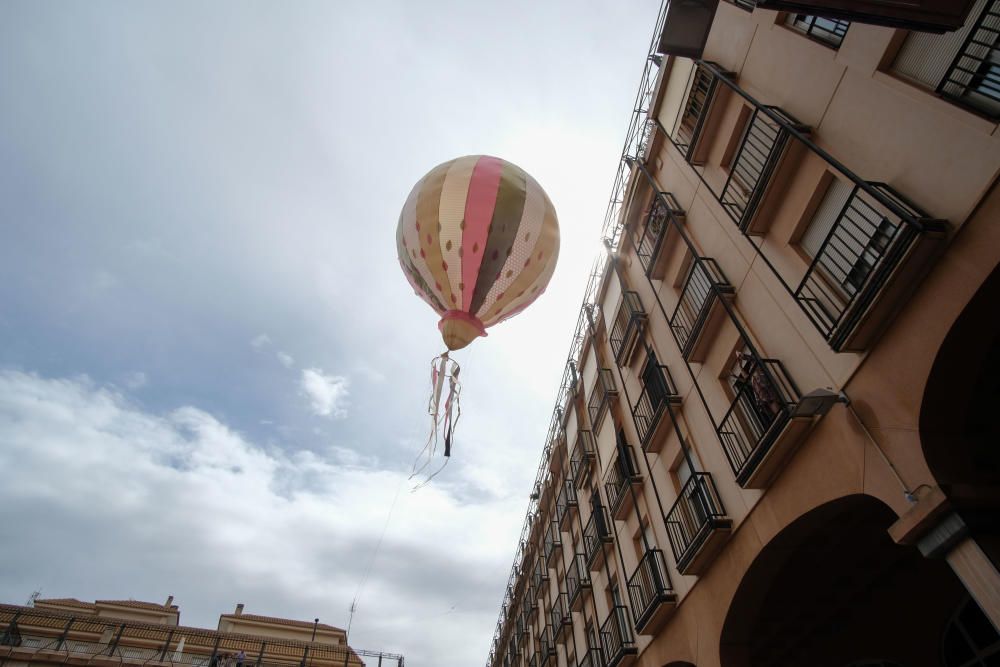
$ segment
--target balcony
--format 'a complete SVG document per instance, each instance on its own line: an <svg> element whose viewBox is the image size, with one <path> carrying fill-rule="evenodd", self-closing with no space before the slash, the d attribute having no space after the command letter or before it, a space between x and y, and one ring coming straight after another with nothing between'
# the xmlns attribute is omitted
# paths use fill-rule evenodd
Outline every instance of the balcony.
<svg viewBox="0 0 1000 667"><path fill-rule="evenodd" d="M639 436L640 444L644 451L652 453L659 452L662 446L666 429L672 419L669 405L680 405L681 399L667 367L663 365L647 363L642 376L643 388L632 410L633 419Z"/></svg>
<svg viewBox="0 0 1000 667"><path fill-rule="evenodd" d="M611 524L605 507L597 503L592 503L592 513L584 529L584 545L587 556L589 569L593 571L598 570L603 562L604 552L604 546L613 542L613 536L610 528Z"/></svg>
<svg viewBox="0 0 1000 667"><path fill-rule="evenodd" d="M727 540L732 528L732 521L727 518L710 473L694 473L683 485L676 501L666 515L665 520L675 561L681 574L701 574Z"/></svg>
<svg viewBox="0 0 1000 667"><path fill-rule="evenodd" d="M726 310L720 300L724 299L732 301L735 291L714 259L703 257L695 257L682 289L679 301L670 320L671 329L685 359L691 362L703 362L711 344L725 320Z"/></svg>
<svg viewBox="0 0 1000 667"><path fill-rule="evenodd" d="M528 662L528 667L539 667L539 659L540 655L536 650L531 656Z"/></svg>
<svg viewBox="0 0 1000 667"><path fill-rule="evenodd" d="M571 476L563 481L559 495L556 502L556 513L559 527L568 528L569 519L573 516L573 512L578 508L578 502L575 482Z"/></svg>
<svg viewBox="0 0 1000 667"><path fill-rule="evenodd" d="M588 430L579 430L578 439L570 460L570 472L578 489L585 487L589 481L592 471L596 448L592 432Z"/></svg>
<svg viewBox="0 0 1000 667"><path fill-rule="evenodd" d="M706 134L706 128L712 129L719 114L713 112L715 108L720 108L724 99L729 93L729 89L721 85L714 71L699 63L692 71L688 86L686 98L677 123L672 131L666 131L671 141L690 164L703 164L705 160L705 145L700 141Z"/></svg>
<svg viewBox="0 0 1000 667"><path fill-rule="evenodd" d="M538 643L538 650L535 655L539 655L539 667L555 666L557 662L557 655L556 646L553 637L553 627L547 623L539 634Z"/></svg>
<svg viewBox="0 0 1000 667"><path fill-rule="evenodd" d="M553 606L550 612L551 625L553 629L554 640L558 641L562 640L571 633L572 618L566 593L561 593L554 599Z"/></svg>
<svg viewBox="0 0 1000 667"><path fill-rule="evenodd" d="M591 582L586 555L582 553L575 553L566 574L566 579L569 608L574 611L581 611L585 597L585 593L591 588Z"/></svg>
<svg viewBox="0 0 1000 667"><path fill-rule="evenodd" d="M641 486L642 477L638 472L638 468L633 447L620 441L617 453L609 468L605 481L605 486L612 514L615 519L623 520L632 508L634 500L633 496L634 487Z"/></svg>
<svg viewBox="0 0 1000 667"><path fill-rule="evenodd" d="M810 14L797 13L793 12L788 15L785 22L788 26L815 41L834 49L839 48L850 26L850 21L823 17Z"/></svg>
<svg viewBox="0 0 1000 667"><path fill-rule="evenodd" d="M640 634L654 634L663 626L676 604L676 597L670 584L663 553L660 549L654 548L646 551L635 570L628 580L628 590L636 631Z"/></svg>
<svg viewBox="0 0 1000 667"><path fill-rule="evenodd" d="M578 667L606 667L604 662L602 650L600 648L593 647L589 648L582 654L578 663Z"/></svg>
<svg viewBox="0 0 1000 667"><path fill-rule="evenodd" d="M659 193L654 199L651 207L641 227L633 238L637 255L648 277L654 279L663 279L669 259L670 251L675 244L678 234L670 234L673 225L678 224L684 219L685 215L679 204L671 193Z"/></svg>
<svg viewBox="0 0 1000 667"><path fill-rule="evenodd" d="M641 303L638 293L634 291L625 291L622 296L622 300L617 311L609 338L610 345L619 366L624 366L628 364L645 327L647 315Z"/></svg>
<svg viewBox="0 0 1000 667"><path fill-rule="evenodd" d="M964 43L937 87L937 93L955 103L987 116L993 120L1000 120L1000 58L998 54L998 39L1000 35L1000 1L989 0L970 31Z"/></svg>
<svg viewBox="0 0 1000 667"><path fill-rule="evenodd" d="M626 608L622 605L616 605L611 610L608 617L601 626L600 634L603 650L604 664L608 667L613 667L630 665L635 661L637 653L637 646L629 622Z"/></svg>
<svg viewBox="0 0 1000 667"><path fill-rule="evenodd" d="M527 623L530 623L538 606L538 587L533 584L528 586L523 600L522 601L522 612Z"/></svg>
<svg viewBox="0 0 1000 667"><path fill-rule="evenodd" d="M800 133L808 133L809 128L776 106L763 106L752 110L739 146L730 166L728 177L719 196L720 203L742 232L751 228L755 214L774 175L789 143L790 135L787 128L793 128Z"/></svg>
<svg viewBox="0 0 1000 667"><path fill-rule="evenodd" d="M544 540L544 550L546 562L551 565L557 554L559 554L562 546L561 533L558 521L552 520L547 529ZM548 578L546 569L545 580Z"/></svg>
<svg viewBox="0 0 1000 667"><path fill-rule="evenodd" d="M549 576L548 569L541 557L535 564L532 575L532 585L537 590L541 590L543 582L549 582Z"/></svg>
<svg viewBox="0 0 1000 667"><path fill-rule="evenodd" d="M796 450L813 423L812 414L797 415L799 392L781 363L773 359L763 359L742 353L730 382L734 392L730 406L717 428L718 436L737 481L744 488L766 488L784 464Z"/></svg>
<svg viewBox="0 0 1000 667"><path fill-rule="evenodd" d="M588 410L592 427L595 431L599 430L600 426L613 398L619 394L614 381L612 370L605 368L600 368L588 402Z"/></svg>

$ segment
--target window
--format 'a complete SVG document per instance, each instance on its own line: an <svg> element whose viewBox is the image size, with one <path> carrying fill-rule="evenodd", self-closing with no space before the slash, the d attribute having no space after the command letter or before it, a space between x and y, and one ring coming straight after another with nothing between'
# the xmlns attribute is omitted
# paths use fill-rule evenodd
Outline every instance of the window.
<svg viewBox="0 0 1000 667"><path fill-rule="evenodd" d="M1000 657L1000 637L988 618L983 613L976 602L968 596L959 606L958 610L945 632L943 638L942 654L944 667L992 667Z"/></svg>
<svg viewBox="0 0 1000 667"><path fill-rule="evenodd" d="M802 33L815 41L822 43L835 49L839 48L850 25L849 21L833 19L798 13L790 13L785 20L786 25Z"/></svg>

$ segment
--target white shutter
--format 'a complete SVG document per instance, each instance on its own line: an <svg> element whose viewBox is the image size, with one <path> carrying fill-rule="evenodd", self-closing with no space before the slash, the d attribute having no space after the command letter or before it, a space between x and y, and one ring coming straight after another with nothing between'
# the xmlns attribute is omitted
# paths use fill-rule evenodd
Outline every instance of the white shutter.
<svg viewBox="0 0 1000 667"><path fill-rule="evenodd" d="M941 82L965 41L972 27L982 12L988 0L978 0L968 16L966 24L961 28L952 32L937 34L918 32L911 32L898 53L891 67L894 72L934 88Z"/></svg>

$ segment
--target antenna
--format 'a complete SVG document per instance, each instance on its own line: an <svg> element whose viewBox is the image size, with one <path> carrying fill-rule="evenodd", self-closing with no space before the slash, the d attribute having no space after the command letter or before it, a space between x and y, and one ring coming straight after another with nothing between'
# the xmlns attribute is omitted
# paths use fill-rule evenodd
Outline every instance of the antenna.
<svg viewBox="0 0 1000 667"><path fill-rule="evenodd" d="M33 607L36 600L40 597L41 593L41 587L33 592L29 597L25 604L25 606L29 607Z"/></svg>

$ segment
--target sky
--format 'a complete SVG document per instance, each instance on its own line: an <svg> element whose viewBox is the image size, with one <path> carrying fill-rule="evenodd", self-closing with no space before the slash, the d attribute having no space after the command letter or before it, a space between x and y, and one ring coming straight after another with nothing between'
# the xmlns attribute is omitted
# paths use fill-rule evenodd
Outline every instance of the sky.
<svg viewBox="0 0 1000 667"><path fill-rule="evenodd" d="M659 3L650 0L614 2L110 2L0 1L0 601L20 604L39 588L43 597L161 601L174 594L183 624L210 627L242 601L249 612L348 626L350 602L358 596L349 642L357 647L403 653L409 667L484 665L591 261L599 249L600 228ZM395 227L408 191L431 166L467 153L498 155L523 167L543 186L559 213L562 241L559 264L548 290L532 307L454 356L462 365L462 414L450 464L430 485L411 493L407 473L426 436L430 360L443 350L433 311L413 294L396 262Z"/></svg>

